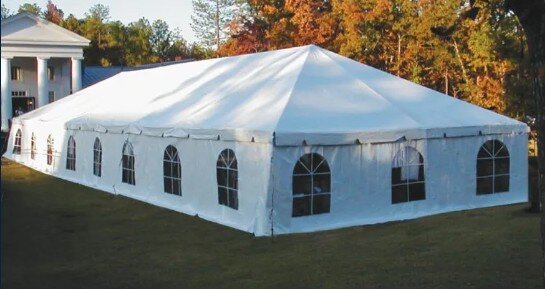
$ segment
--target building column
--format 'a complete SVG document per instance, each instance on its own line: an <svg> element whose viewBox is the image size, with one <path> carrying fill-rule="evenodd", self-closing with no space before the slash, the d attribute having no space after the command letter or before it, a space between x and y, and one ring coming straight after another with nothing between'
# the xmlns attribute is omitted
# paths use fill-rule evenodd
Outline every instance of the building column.
<svg viewBox="0 0 545 289"><path fill-rule="evenodd" d="M38 91L37 100L37 104L36 109L48 104L49 99L49 82L48 75L47 62L48 58L42 57L37 57L37 81Z"/></svg>
<svg viewBox="0 0 545 289"><path fill-rule="evenodd" d="M81 63L82 57L72 57L71 62L71 69L72 89L72 93L74 93L82 89L82 68Z"/></svg>
<svg viewBox="0 0 545 289"><path fill-rule="evenodd" d="M9 130L9 121L12 117L12 107L11 84L11 58L3 57L1 59L1 113L1 131L5 132Z"/></svg>

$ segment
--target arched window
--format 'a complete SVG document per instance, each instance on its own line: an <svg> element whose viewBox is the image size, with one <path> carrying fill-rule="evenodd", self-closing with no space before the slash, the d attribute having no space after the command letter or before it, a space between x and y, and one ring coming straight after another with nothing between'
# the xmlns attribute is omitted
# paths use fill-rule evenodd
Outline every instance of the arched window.
<svg viewBox="0 0 545 289"><path fill-rule="evenodd" d="M50 135L49 134L47 141L47 165L52 165L53 161L54 145L54 140L52 136Z"/></svg>
<svg viewBox="0 0 545 289"><path fill-rule="evenodd" d="M36 150L36 140L35 135L36 134L32 133L31 138L31 159L35 160Z"/></svg>
<svg viewBox="0 0 545 289"><path fill-rule="evenodd" d="M76 171L76 143L73 137L74 136L70 136L68 140L67 149L66 168L68 170Z"/></svg>
<svg viewBox="0 0 545 289"><path fill-rule="evenodd" d="M15 138L13 150L13 154L21 155L21 136L22 134L21 129L18 129L16 133Z"/></svg>
<svg viewBox="0 0 545 289"><path fill-rule="evenodd" d="M238 209L238 171L237 160L234 152L230 149L226 149L221 152L218 158L217 163L217 172L218 194L218 203L230 207L236 210Z"/></svg>
<svg viewBox="0 0 545 289"><path fill-rule="evenodd" d="M96 176L101 177L101 173L102 155L102 148L101 143L98 137L96 137L94 142L93 151L93 174Z"/></svg>
<svg viewBox="0 0 545 289"><path fill-rule="evenodd" d="M181 196L181 166L179 157L177 149L173 145L168 145L164 152L163 166L164 174L164 192Z"/></svg>
<svg viewBox="0 0 545 289"><path fill-rule="evenodd" d="M123 148L122 165L122 182L128 184L135 185L135 168L134 170L135 162L135 158L132 145L130 142L126 141L124 144Z"/></svg>
<svg viewBox="0 0 545 289"><path fill-rule="evenodd" d="M326 160L320 155L316 153L312 153L303 155L296 164L293 171L292 184L293 201L292 214L293 217L320 214L330 212L331 182L331 174L329 166Z"/></svg>
<svg viewBox="0 0 545 289"><path fill-rule="evenodd" d="M509 184L510 162L509 153L507 147L501 142L497 140L489 140L482 145L478 153L477 160L477 177L476 175L477 182L476 191L477 195L485 194L489 194L509 191Z"/></svg>
<svg viewBox="0 0 545 289"><path fill-rule="evenodd" d="M423 200L425 199L425 186L424 163L423 156L414 148L406 146L397 153L393 160L392 167L392 204L412 201Z"/></svg>

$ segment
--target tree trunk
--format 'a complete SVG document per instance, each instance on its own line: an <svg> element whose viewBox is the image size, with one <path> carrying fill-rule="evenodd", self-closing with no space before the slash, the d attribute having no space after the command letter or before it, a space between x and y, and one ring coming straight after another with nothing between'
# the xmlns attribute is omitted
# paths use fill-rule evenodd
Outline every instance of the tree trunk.
<svg viewBox="0 0 545 289"><path fill-rule="evenodd" d="M453 46L455 49L455 53L460 65L460 66L462 70L462 75L465 83L469 85L469 81L465 67L465 66L461 57L456 40L453 37Z"/></svg>
<svg viewBox="0 0 545 289"><path fill-rule="evenodd" d="M534 94L537 111L536 121L538 148L538 182L537 186L540 204L537 205L541 210L541 219L540 226L541 228L543 273L543 284L545 287L545 211L544 207L545 201L545 98L544 94L545 74L545 0L505 0L505 7L515 13L525 32L526 36L529 54L532 66L532 74L534 86Z"/></svg>
<svg viewBox="0 0 545 289"><path fill-rule="evenodd" d="M219 8L220 3L218 2L221 0L216 0L216 20L215 18L216 24L216 41L217 51L219 51L220 47L220 6Z"/></svg>

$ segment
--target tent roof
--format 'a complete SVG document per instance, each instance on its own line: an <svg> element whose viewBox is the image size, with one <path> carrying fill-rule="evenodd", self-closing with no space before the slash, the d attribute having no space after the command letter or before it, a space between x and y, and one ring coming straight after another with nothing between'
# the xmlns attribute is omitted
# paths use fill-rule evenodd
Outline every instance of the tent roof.
<svg viewBox="0 0 545 289"><path fill-rule="evenodd" d="M21 116L17 120L61 123L72 129L78 129L155 135L250 141L274 142L278 145L323 144L348 144L358 142L388 142L404 139L526 132L528 127L520 122L432 90L341 56L313 45L240 56L206 60L137 71L124 72L56 102Z"/></svg>

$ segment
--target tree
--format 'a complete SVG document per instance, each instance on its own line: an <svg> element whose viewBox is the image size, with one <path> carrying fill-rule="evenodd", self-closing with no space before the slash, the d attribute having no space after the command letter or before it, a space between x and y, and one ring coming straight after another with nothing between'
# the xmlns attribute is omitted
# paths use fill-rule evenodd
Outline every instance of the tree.
<svg viewBox="0 0 545 289"><path fill-rule="evenodd" d="M197 36L205 46L211 47L216 46L217 52L228 34L228 28L230 23L233 19L236 6L236 0L193 0L193 14L191 17L191 27Z"/></svg>
<svg viewBox="0 0 545 289"><path fill-rule="evenodd" d="M45 19L58 25L61 23L64 17L64 12L60 9L58 9L56 5L51 2L53 1L49 0L46 6L46 10L44 13L44 17Z"/></svg>
<svg viewBox="0 0 545 289"><path fill-rule="evenodd" d="M2 20L6 18L7 18L13 14L11 12L2 2L1 7L1 18Z"/></svg>
<svg viewBox="0 0 545 289"><path fill-rule="evenodd" d="M103 41L108 32L108 27L107 22L110 18L109 13L109 8L101 4L93 5L86 14L81 27L83 34L83 36L91 40L90 46L86 50L87 54L86 55L85 61L87 65L102 65L102 57L107 46L107 41Z"/></svg>
<svg viewBox="0 0 545 289"><path fill-rule="evenodd" d="M41 16L42 14L42 9L35 3L25 3L21 5L20 4L18 11L18 13L24 12L28 12L34 14L38 16Z"/></svg>
<svg viewBox="0 0 545 289"><path fill-rule="evenodd" d="M531 71L534 87L534 97L537 110L536 120L538 144L538 183L537 187L540 195L540 201L539 208L542 212L541 219L542 254L543 268L543 283L545 287L545 86L545 1L541 0L505 0L505 7L517 16L525 32L531 66Z"/></svg>
<svg viewBox="0 0 545 289"><path fill-rule="evenodd" d="M144 64L152 62L156 62L156 58L152 52L151 45L149 40L153 32L151 25L146 18L142 18L137 21L129 23L127 27L127 35L125 49L126 64L132 66Z"/></svg>
<svg viewBox="0 0 545 289"><path fill-rule="evenodd" d="M152 33L150 38L151 48L153 53L158 57L161 62L168 60L169 56L169 51L171 48L171 44L173 35L169 28L168 24L164 21L159 19L153 22L151 27L152 29Z"/></svg>

